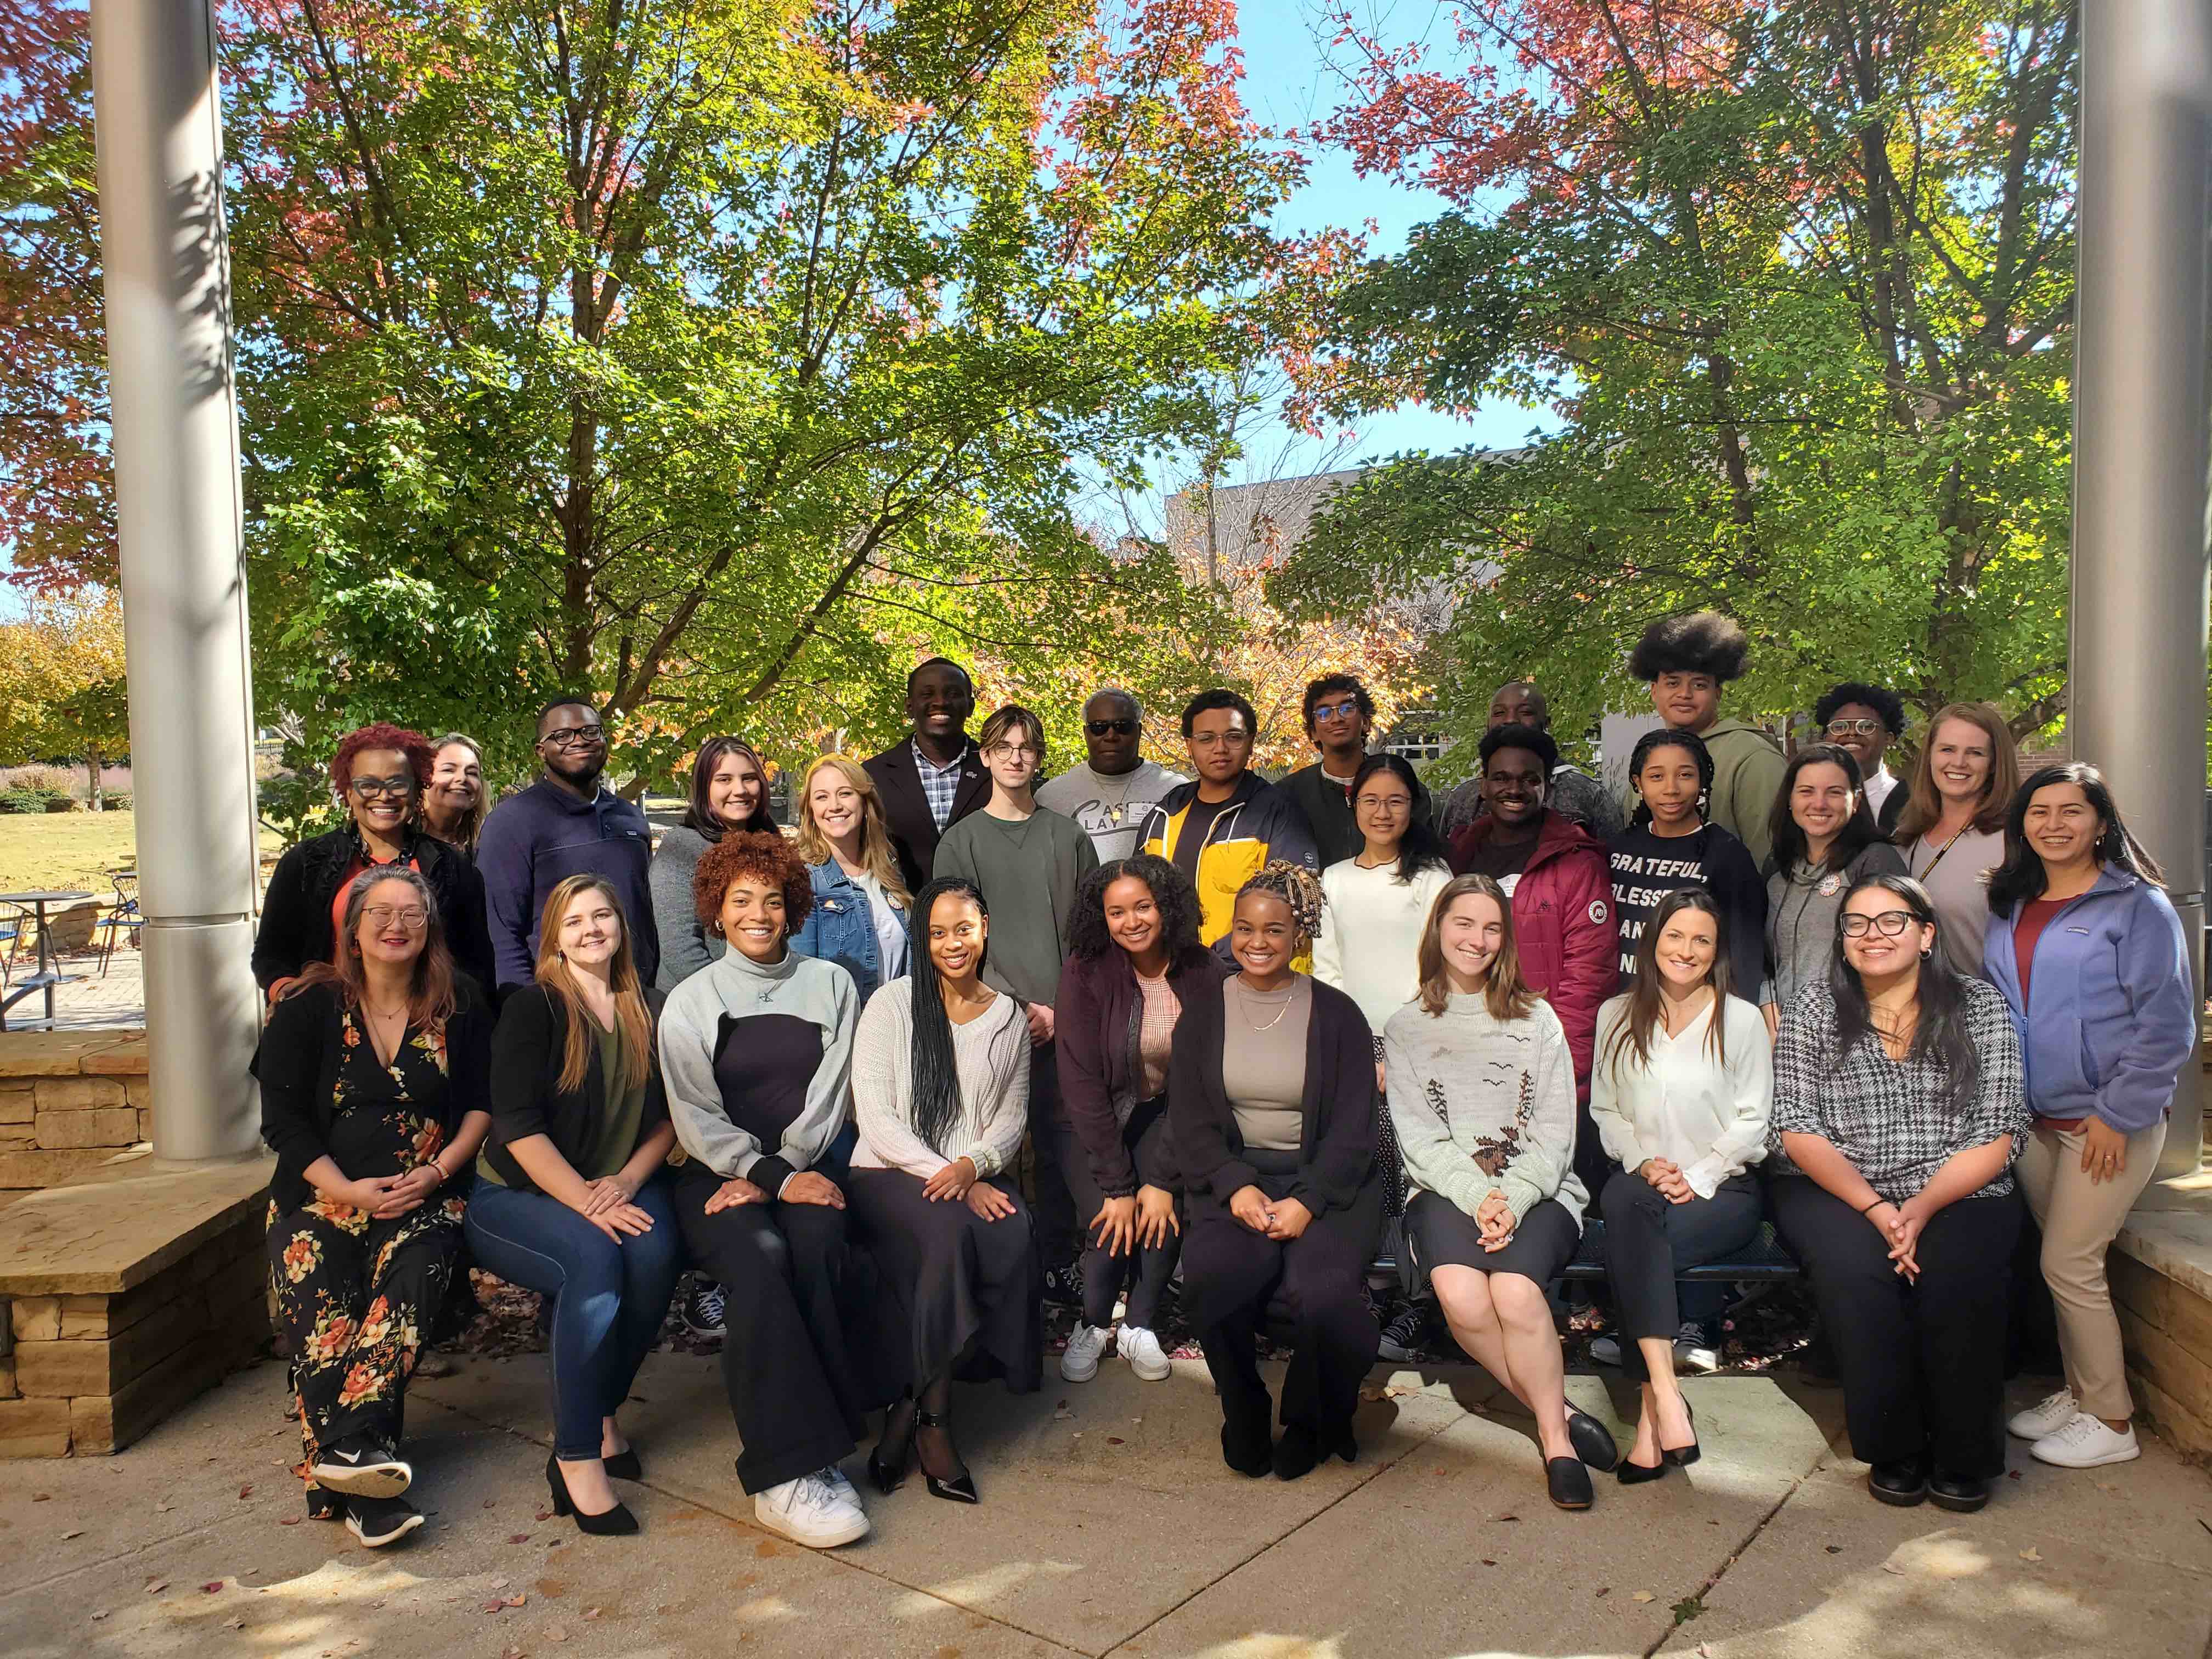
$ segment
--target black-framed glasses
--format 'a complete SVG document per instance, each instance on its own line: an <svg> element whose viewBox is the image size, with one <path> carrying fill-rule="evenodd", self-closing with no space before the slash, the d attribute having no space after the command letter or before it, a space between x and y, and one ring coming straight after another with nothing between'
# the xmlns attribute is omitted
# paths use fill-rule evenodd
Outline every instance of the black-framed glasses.
<svg viewBox="0 0 2212 1659"><path fill-rule="evenodd" d="M1090 737L1103 737L1108 735L1129 736L1136 734L1139 728L1139 723L1135 718L1118 717L1113 719L1085 720L1083 728Z"/></svg>
<svg viewBox="0 0 2212 1659"><path fill-rule="evenodd" d="M416 778L410 773L380 778L357 775L350 779L349 787L353 793L365 800L380 797L395 796L404 799L412 795L416 787Z"/></svg>
<svg viewBox="0 0 2212 1659"><path fill-rule="evenodd" d="M599 723L578 727L557 729L544 735L538 741L562 749L589 745L602 741L605 736L605 727Z"/></svg>
<svg viewBox="0 0 2212 1659"><path fill-rule="evenodd" d="M1848 912L1839 918L1839 928L1844 937L1854 939L1864 937L1870 930L1887 938L1899 938L1917 920L1911 911L1905 909L1886 910L1872 916Z"/></svg>
<svg viewBox="0 0 2212 1659"><path fill-rule="evenodd" d="M1850 718L1830 720L1825 729L1827 734L1833 737L1856 736L1873 737L1886 729L1880 719Z"/></svg>
<svg viewBox="0 0 2212 1659"><path fill-rule="evenodd" d="M1316 703L1312 710L1315 720L1357 714L1359 710L1356 699L1346 698L1338 702Z"/></svg>

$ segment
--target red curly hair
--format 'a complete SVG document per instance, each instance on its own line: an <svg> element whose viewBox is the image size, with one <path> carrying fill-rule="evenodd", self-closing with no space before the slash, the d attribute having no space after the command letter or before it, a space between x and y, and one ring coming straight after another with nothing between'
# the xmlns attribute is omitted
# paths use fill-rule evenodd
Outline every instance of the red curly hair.
<svg viewBox="0 0 2212 1659"><path fill-rule="evenodd" d="M422 733L380 721L356 729L340 740L329 767L331 788L342 805L348 798L355 762L362 752L384 748L401 752L408 761L416 781L416 793L417 799L428 790L434 767L435 750Z"/></svg>
<svg viewBox="0 0 2212 1659"><path fill-rule="evenodd" d="M787 932L795 933L813 908L814 898L808 866L781 832L729 833L703 853L694 872L693 890L696 914L703 926L718 921L728 889L743 876L782 889Z"/></svg>

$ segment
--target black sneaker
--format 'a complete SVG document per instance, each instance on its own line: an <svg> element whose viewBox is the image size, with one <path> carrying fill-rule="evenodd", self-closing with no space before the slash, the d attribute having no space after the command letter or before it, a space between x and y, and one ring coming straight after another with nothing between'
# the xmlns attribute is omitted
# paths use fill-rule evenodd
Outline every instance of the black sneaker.
<svg viewBox="0 0 2212 1659"><path fill-rule="evenodd" d="M345 1503L345 1526L356 1540L368 1548L384 1547L424 1524L424 1516L402 1497L371 1498L349 1497Z"/></svg>
<svg viewBox="0 0 2212 1659"><path fill-rule="evenodd" d="M343 1518L343 1500L337 1494L315 1486L306 1488L305 1504L307 1518L324 1522L338 1522Z"/></svg>
<svg viewBox="0 0 2212 1659"><path fill-rule="evenodd" d="M1048 1268L1043 1273L1043 1299L1047 1304L1081 1310L1085 1296L1085 1283L1079 1261L1072 1261L1055 1268Z"/></svg>
<svg viewBox="0 0 2212 1659"><path fill-rule="evenodd" d="M411 1484L411 1468L389 1448L363 1437L346 1437L320 1449L308 1473L319 1487L353 1498L394 1499Z"/></svg>
<svg viewBox="0 0 2212 1659"><path fill-rule="evenodd" d="M726 1294L720 1283L696 1275L681 1313L683 1324L694 1336L704 1339L720 1339L726 1334Z"/></svg>
<svg viewBox="0 0 2212 1659"><path fill-rule="evenodd" d="M1382 1328L1379 1351L1380 1358L1396 1364L1413 1363L1420 1358L1431 1327L1431 1304L1419 1298L1405 1302Z"/></svg>

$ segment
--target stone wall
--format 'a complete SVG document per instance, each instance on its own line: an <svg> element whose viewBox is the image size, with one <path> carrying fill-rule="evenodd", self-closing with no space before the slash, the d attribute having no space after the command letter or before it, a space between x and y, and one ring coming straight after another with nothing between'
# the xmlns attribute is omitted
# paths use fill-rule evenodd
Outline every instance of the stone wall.
<svg viewBox="0 0 2212 1659"><path fill-rule="evenodd" d="M112 1030L53 1033L10 1033L0 1048L0 1193L40 1189L69 1182L151 1138L145 1039L143 1032Z"/></svg>
<svg viewBox="0 0 2212 1659"><path fill-rule="evenodd" d="M2197 1458L2212 1458L2212 1215L2202 1211L2138 1212L2131 1217L2108 1259L2108 1273L2126 1352L2130 1381L2138 1407L2175 1446Z"/></svg>

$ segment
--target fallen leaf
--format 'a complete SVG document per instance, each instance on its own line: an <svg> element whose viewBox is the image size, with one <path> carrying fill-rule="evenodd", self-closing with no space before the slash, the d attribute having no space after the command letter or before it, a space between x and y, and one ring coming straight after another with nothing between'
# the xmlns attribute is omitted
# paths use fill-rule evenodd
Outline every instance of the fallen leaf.
<svg viewBox="0 0 2212 1659"><path fill-rule="evenodd" d="M528 1534L516 1534L509 1535L507 1541L511 1545L515 1545L527 1542L532 1535Z"/></svg>
<svg viewBox="0 0 2212 1659"><path fill-rule="evenodd" d="M50 1501L51 1494L46 1492L34 1492L32 1497L32 1501L35 1503Z"/></svg>
<svg viewBox="0 0 2212 1659"><path fill-rule="evenodd" d="M242 1617L235 1617L226 1621L223 1627L234 1630L244 1629L246 1621Z"/></svg>
<svg viewBox="0 0 2212 1659"><path fill-rule="evenodd" d="M217 1594L225 1588L224 1580L218 1580L204 1583L200 1587L203 1594Z"/></svg>
<svg viewBox="0 0 2212 1659"><path fill-rule="evenodd" d="M559 1625L548 1626L542 1633L544 1640L556 1643L565 1643L569 1638L564 1627Z"/></svg>
<svg viewBox="0 0 2212 1659"><path fill-rule="evenodd" d="M2044 1559L2036 1547L2033 1546L2019 1552L2019 1559L2032 1563L2040 1563Z"/></svg>
<svg viewBox="0 0 2212 1659"><path fill-rule="evenodd" d="M1500 1522L1517 1522L1520 1518L1517 1514L1507 1513L1496 1518Z"/></svg>
<svg viewBox="0 0 2212 1659"><path fill-rule="evenodd" d="M1885 1562L1881 1564L1881 1570L1894 1576L1905 1576L1905 1569L1889 1562Z"/></svg>
<svg viewBox="0 0 2212 1659"><path fill-rule="evenodd" d="M250 1497L254 1489L253 1486L250 1483L240 1487L238 1493L239 1499L243 1500Z"/></svg>
<svg viewBox="0 0 2212 1659"><path fill-rule="evenodd" d="M1495 1567L1498 1564L1493 1559L1486 1558L1481 1558L1481 1564L1486 1567Z"/></svg>
<svg viewBox="0 0 2212 1659"><path fill-rule="evenodd" d="M1826 1553L1832 1555L1842 1553L1842 1547L1832 1545L1825 1546Z"/></svg>
<svg viewBox="0 0 2212 1659"><path fill-rule="evenodd" d="M1656 1600L1655 1594L1647 1590L1640 1590L1633 1593L1632 1599L1639 1603L1648 1603Z"/></svg>
<svg viewBox="0 0 2212 1659"><path fill-rule="evenodd" d="M483 1501L482 1507L487 1510L495 1507L496 1500L488 1499Z"/></svg>
<svg viewBox="0 0 2212 1659"><path fill-rule="evenodd" d="M1062 1407L1054 1410L1054 1420L1071 1420L1074 1413Z"/></svg>
<svg viewBox="0 0 2212 1659"><path fill-rule="evenodd" d="M171 1512L175 1506L166 1502L156 1505L156 1513L165 1513Z"/></svg>
<svg viewBox="0 0 2212 1659"><path fill-rule="evenodd" d="M61 1535L64 1541L76 1539L83 1535L82 1529L75 1529L64 1533Z"/></svg>
<svg viewBox="0 0 2212 1659"><path fill-rule="evenodd" d="M1126 1443L1123 1438L1120 1437L1109 1436L1105 1438L1109 1445L1121 1445Z"/></svg>
<svg viewBox="0 0 2212 1659"><path fill-rule="evenodd" d="M497 1613L503 1611L505 1603L499 1600L494 1600L483 1604L481 1611L487 1613Z"/></svg>
<svg viewBox="0 0 2212 1659"><path fill-rule="evenodd" d="M295 1516L283 1517L278 1524L287 1527L298 1526L304 1517Z"/></svg>
<svg viewBox="0 0 2212 1659"><path fill-rule="evenodd" d="M1610 1586L1599 1588L1595 1593L1594 1599L1602 1599L1610 1594Z"/></svg>
<svg viewBox="0 0 2212 1659"><path fill-rule="evenodd" d="M527 1600L526 1592L518 1594L504 1598L504 1605L510 1608L520 1607L525 1605Z"/></svg>
<svg viewBox="0 0 2212 1659"><path fill-rule="evenodd" d="M94 1611L90 1615L91 1620L95 1621L104 1620L109 1617L108 1610Z"/></svg>
<svg viewBox="0 0 2212 1659"><path fill-rule="evenodd" d="M145 1594L158 1594L165 1590L169 1586L167 1580L149 1581L145 1586Z"/></svg>
<svg viewBox="0 0 2212 1659"><path fill-rule="evenodd" d="M595 1620L600 1618L602 1614L602 1609L597 1607L593 1607L586 1610L581 1616L586 1620Z"/></svg>
<svg viewBox="0 0 2212 1659"><path fill-rule="evenodd" d="M534 1520L539 1522L543 1522L552 1518L551 1511L545 1510L540 1510L534 1515Z"/></svg>

